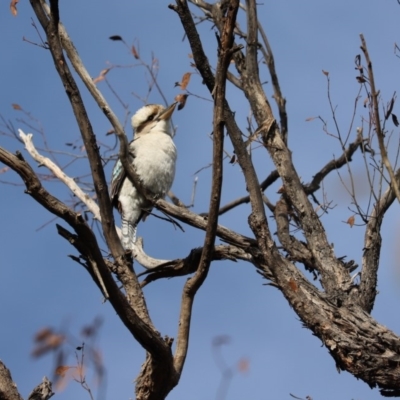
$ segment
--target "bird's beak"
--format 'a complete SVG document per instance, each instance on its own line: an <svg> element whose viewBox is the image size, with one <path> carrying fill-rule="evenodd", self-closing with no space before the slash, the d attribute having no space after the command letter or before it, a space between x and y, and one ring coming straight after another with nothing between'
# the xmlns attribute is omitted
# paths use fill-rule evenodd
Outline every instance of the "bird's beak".
<svg viewBox="0 0 400 400"><path fill-rule="evenodd" d="M163 111L157 119L160 120L169 120L172 115L173 111L174 112L177 102L175 102L168 107L168 108Z"/></svg>

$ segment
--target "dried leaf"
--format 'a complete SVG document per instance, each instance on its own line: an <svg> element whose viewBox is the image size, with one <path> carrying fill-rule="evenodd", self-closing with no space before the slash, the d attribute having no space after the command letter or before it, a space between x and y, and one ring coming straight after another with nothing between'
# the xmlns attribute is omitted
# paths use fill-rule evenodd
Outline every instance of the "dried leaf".
<svg viewBox="0 0 400 400"><path fill-rule="evenodd" d="M353 226L355 222L355 217L354 215L350 217L349 217L347 221L345 222L351 226L349 227L353 227Z"/></svg>
<svg viewBox="0 0 400 400"><path fill-rule="evenodd" d="M278 189L277 193L280 194L285 193L285 189L283 185Z"/></svg>
<svg viewBox="0 0 400 400"><path fill-rule="evenodd" d="M308 118L304 121L308 122L313 120L317 118L318 117L310 117Z"/></svg>
<svg viewBox="0 0 400 400"><path fill-rule="evenodd" d="M360 66L361 62L361 55L359 54L357 55L356 55L355 59L355 63L357 67Z"/></svg>
<svg viewBox="0 0 400 400"><path fill-rule="evenodd" d="M297 292L298 290L298 286L296 282L295 282L293 278L290 278L289 283L289 287L290 287L292 291Z"/></svg>
<svg viewBox="0 0 400 400"><path fill-rule="evenodd" d="M191 77L191 73L189 72L188 72L184 74L181 81L180 86L182 90L185 90L189 83Z"/></svg>
<svg viewBox="0 0 400 400"><path fill-rule="evenodd" d="M19 105L15 103L13 103L12 106L14 110L22 110L22 107Z"/></svg>
<svg viewBox="0 0 400 400"><path fill-rule="evenodd" d="M53 332L51 328L44 328L40 330L35 334L34 339L35 342L41 342L45 340L47 340L48 337L53 334Z"/></svg>
<svg viewBox="0 0 400 400"><path fill-rule="evenodd" d="M366 108L366 107L368 103L369 99L370 98L366 97L363 103L364 108Z"/></svg>
<svg viewBox="0 0 400 400"><path fill-rule="evenodd" d="M322 72L325 76L329 76L329 72L328 71L322 70Z"/></svg>
<svg viewBox="0 0 400 400"><path fill-rule="evenodd" d="M394 103L395 101L395 97L392 97L392 98L389 105L387 110L385 114L385 120L387 120L392 112L393 110Z"/></svg>
<svg viewBox="0 0 400 400"><path fill-rule="evenodd" d="M19 1L20 0L11 0L10 6L10 10L13 16L17 16L17 10L16 6Z"/></svg>
<svg viewBox="0 0 400 400"><path fill-rule="evenodd" d="M115 130L112 128L106 132L106 135L110 135L115 133Z"/></svg>
<svg viewBox="0 0 400 400"><path fill-rule="evenodd" d="M188 54L188 57L192 59L193 58L193 54L189 53L191 54Z"/></svg>
<svg viewBox="0 0 400 400"><path fill-rule="evenodd" d="M366 81L364 77L362 76L357 76L356 78L359 83L365 83Z"/></svg>
<svg viewBox="0 0 400 400"><path fill-rule="evenodd" d="M238 363L237 367L239 371L239 372L244 373L248 372L249 370L250 363L248 359L246 358L241 358Z"/></svg>
<svg viewBox="0 0 400 400"><path fill-rule="evenodd" d="M218 347L220 346L229 344L231 341L231 340L230 336L226 335L220 335L215 337L214 337L212 341L212 345Z"/></svg>
<svg viewBox="0 0 400 400"><path fill-rule="evenodd" d="M64 377L66 372L72 367L69 366L60 366L56 368L55 373L55 374L60 376L63 377Z"/></svg>
<svg viewBox="0 0 400 400"><path fill-rule="evenodd" d="M131 46L131 51L135 59L139 59L139 55L134 45Z"/></svg>
<svg viewBox="0 0 400 400"><path fill-rule="evenodd" d="M52 334L51 337L50 335L46 341L49 347L53 348L53 349L57 348L64 342L65 338L63 335L57 334Z"/></svg>
<svg viewBox="0 0 400 400"><path fill-rule="evenodd" d="M179 94L175 97L175 101L179 102L178 109L178 111L182 110L184 107L186 103L188 96L187 94Z"/></svg>
<svg viewBox="0 0 400 400"><path fill-rule="evenodd" d="M110 68L105 68L107 69L103 69L100 73L98 77L94 78L93 79L93 83L96 84L99 82L104 80L105 79L105 75L109 72Z"/></svg>
<svg viewBox="0 0 400 400"><path fill-rule="evenodd" d="M229 162L229 163L234 164L236 161L236 156L237 155L233 154Z"/></svg>
<svg viewBox="0 0 400 400"><path fill-rule="evenodd" d="M106 78L103 76L99 76L95 78L93 78L93 83L95 84L99 83L99 82L104 80Z"/></svg>
<svg viewBox="0 0 400 400"><path fill-rule="evenodd" d="M123 38L121 36L117 35L112 35L114 36L110 36L109 39L113 41L123 41Z"/></svg>
<svg viewBox="0 0 400 400"><path fill-rule="evenodd" d="M392 120L395 126L397 127L399 126L399 122L397 117L396 115L392 113Z"/></svg>
<svg viewBox="0 0 400 400"><path fill-rule="evenodd" d="M7 166L4 167L0 169L0 174L1 174L5 173L9 170L11 169Z"/></svg>

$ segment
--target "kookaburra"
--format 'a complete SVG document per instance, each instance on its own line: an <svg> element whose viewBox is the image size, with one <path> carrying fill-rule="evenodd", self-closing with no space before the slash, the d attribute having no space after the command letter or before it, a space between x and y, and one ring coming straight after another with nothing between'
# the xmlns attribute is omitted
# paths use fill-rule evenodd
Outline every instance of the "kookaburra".
<svg viewBox="0 0 400 400"><path fill-rule="evenodd" d="M132 117L132 124L134 131L134 138L129 145L129 153L132 164L144 188L150 191L158 198L163 198L171 188L175 174L175 167L177 156L177 151L172 138L173 134L170 121L171 116L174 111L176 103L166 108L161 105L149 104L138 110ZM148 215L152 208L150 202L143 197L129 179L119 159L113 168L111 188L111 202L119 210L121 217L122 244L125 250L129 251L133 249L136 239L137 224Z"/></svg>

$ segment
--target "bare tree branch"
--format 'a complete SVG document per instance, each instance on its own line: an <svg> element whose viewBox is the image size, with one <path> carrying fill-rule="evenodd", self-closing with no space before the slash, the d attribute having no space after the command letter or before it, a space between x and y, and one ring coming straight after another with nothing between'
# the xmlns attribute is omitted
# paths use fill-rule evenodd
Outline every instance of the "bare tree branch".
<svg viewBox="0 0 400 400"><path fill-rule="evenodd" d="M239 0L234 0L230 2L226 16L220 42L215 84L212 92L214 96L213 137L213 172L210 203L205 240L197 270L194 276L187 281L183 290L179 327L176 350L174 358L174 364L177 371L181 373L186 358L189 341L190 324L193 304L195 295L207 277L214 250L214 246L218 225L218 213L220 205L223 171L223 153L224 131L225 124L224 117L224 108L226 87L227 71L232 56L233 36L233 31L235 26L237 13L239 6Z"/></svg>
<svg viewBox="0 0 400 400"><path fill-rule="evenodd" d="M10 372L0 359L0 399L5 400L23 400L18 391L17 386L12 379Z"/></svg>
<svg viewBox="0 0 400 400"><path fill-rule="evenodd" d="M371 91L371 95L373 106L375 127L382 159L386 168L388 171L394 191L399 202L400 202L400 190L397 182L395 178L395 174L392 167L388 157L384 141L384 132L382 131L379 112L379 91L377 92L376 90L373 71L372 65L364 36L360 33L360 37L362 45L361 48L364 54L367 64L368 75Z"/></svg>
<svg viewBox="0 0 400 400"><path fill-rule="evenodd" d="M362 261L362 266L359 293L354 299L368 314L372 311L377 293L377 274L379 263L382 240L380 232L382 223L386 212L392 204L396 197L393 186L389 186L383 195L375 205L372 212L367 225L364 238L364 245ZM400 182L400 170L398 170L395 177L397 182Z"/></svg>

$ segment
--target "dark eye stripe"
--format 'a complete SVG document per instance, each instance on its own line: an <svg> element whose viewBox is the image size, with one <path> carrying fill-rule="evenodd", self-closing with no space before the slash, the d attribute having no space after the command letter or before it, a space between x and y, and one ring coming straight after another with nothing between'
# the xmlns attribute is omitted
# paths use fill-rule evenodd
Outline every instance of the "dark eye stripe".
<svg viewBox="0 0 400 400"><path fill-rule="evenodd" d="M150 114L148 118L139 125L135 131L135 133L140 133L149 123L153 121L156 115L157 114Z"/></svg>

